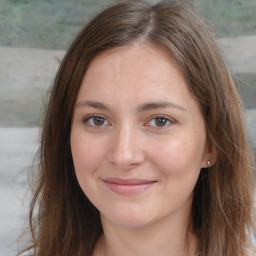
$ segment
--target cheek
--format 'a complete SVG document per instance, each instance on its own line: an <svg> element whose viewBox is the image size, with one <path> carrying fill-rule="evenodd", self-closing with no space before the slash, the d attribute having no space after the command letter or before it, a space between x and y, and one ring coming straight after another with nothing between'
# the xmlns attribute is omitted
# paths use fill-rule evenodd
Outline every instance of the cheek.
<svg viewBox="0 0 256 256"><path fill-rule="evenodd" d="M78 180L81 176L85 178L91 174L93 174L104 158L105 154L105 150L104 143L100 143L96 140L84 135L85 134L81 133L73 131L72 133L71 131L71 149L75 170L76 174L78 178Z"/></svg>
<svg viewBox="0 0 256 256"><path fill-rule="evenodd" d="M87 135L87 136L82 132L75 132L75 129L71 134L70 142L71 144L71 149L76 176L79 184L84 193L90 200L94 201L95 193L97 190L97 183L96 185L97 177L97 168L101 165L104 158L105 151L104 149L104 145L96 140Z"/></svg>
<svg viewBox="0 0 256 256"><path fill-rule="evenodd" d="M184 203L189 200L192 200L192 194L200 173L201 167L201 152L199 153L200 149L195 147L193 143L189 143L188 141L184 140L173 140L168 146L162 147L156 147L152 155L153 163L162 177L162 186L166 200L166 201L171 202L172 207L177 207L178 208ZM195 143L197 146L199 145Z"/></svg>
<svg viewBox="0 0 256 256"><path fill-rule="evenodd" d="M164 175L169 176L180 178L185 178L184 175L191 177L194 173L196 176L200 172L201 166L202 157L204 148L203 143L197 142L193 140L186 139L182 139L174 139L169 142L169 144L167 140L164 145L156 145L151 153L154 164L162 171Z"/></svg>

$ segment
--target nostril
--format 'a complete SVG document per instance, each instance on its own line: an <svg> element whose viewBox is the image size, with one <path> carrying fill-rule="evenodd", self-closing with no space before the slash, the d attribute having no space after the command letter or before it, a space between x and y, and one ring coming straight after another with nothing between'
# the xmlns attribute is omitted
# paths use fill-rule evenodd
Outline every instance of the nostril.
<svg viewBox="0 0 256 256"><path fill-rule="evenodd" d="M119 166L123 168L129 168L137 165L144 162L145 158L144 152L141 148L135 147L131 147L133 148L114 148L109 152L108 157L109 161L113 164Z"/></svg>
<svg viewBox="0 0 256 256"><path fill-rule="evenodd" d="M144 155L142 151L140 153L139 151L141 150L135 150L137 151L129 152L110 152L109 155L109 159L111 163L121 167L124 168L132 167L144 162Z"/></svg>

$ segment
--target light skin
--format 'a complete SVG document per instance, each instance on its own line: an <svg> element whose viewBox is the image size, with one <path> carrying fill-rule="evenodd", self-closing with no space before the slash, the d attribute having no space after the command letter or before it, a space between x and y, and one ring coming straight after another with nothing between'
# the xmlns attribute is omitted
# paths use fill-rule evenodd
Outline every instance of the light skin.
<svg viewBox="0 0 256 256"><path fill-rule="evenodd" d="M107 51L100 54L91 63L83 79L76 103L72 122L70 142L76 175L81 188L89 199L100 212L103 229L103 234L95 250L94 255L123 255L145 255L174 256L194 255L198 239L190 232L188 238L189 248L186 247L185 239L193 196L193 191L201 169L207 167L207 161L213 161L213 155L206 146L206 133L204 121L196 100L192 97L185 80L177 65L168 54L158 47L140 42L128 46Z"/></svg>

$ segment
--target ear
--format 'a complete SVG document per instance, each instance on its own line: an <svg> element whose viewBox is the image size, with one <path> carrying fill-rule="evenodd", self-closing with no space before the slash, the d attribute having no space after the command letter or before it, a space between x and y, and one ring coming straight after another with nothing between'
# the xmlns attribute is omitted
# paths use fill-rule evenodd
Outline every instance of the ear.
<svg viewBox="0 0 256 256"><path fill-rule="evenodd" d="M216 163L217 159L217 155L215 147L211 146L206 146L205 152L202 159L201 168L208 168L212 166Z"/></svg>

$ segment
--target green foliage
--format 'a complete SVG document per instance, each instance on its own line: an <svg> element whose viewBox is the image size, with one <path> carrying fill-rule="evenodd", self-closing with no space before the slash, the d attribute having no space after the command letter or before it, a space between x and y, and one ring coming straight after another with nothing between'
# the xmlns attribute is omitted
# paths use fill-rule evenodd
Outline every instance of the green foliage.
<svg viewBox="0 0 256 256"><path fill-rule="evenodd" d="M208 21L211 24L216 28L218 38L219 37L231 37L245 35L256 34L256 0L246 0L242 1L238 0L213 0L209 1L201 0L195 0L195 3L201 13Z"/></svg>
<svg viewBox="0 0 256 256"><path fill-rule="evenodd" d="M104 7L116 1L112 0L20 0L0 0L0 45L20 47L30 47L52 49L66 49L74 37L87 21L100 10ZM194 0L203 16L215 27L218 32L217 35L221 37L256 34L256 0L213 0L209 1L201 0Z"/></svg>

